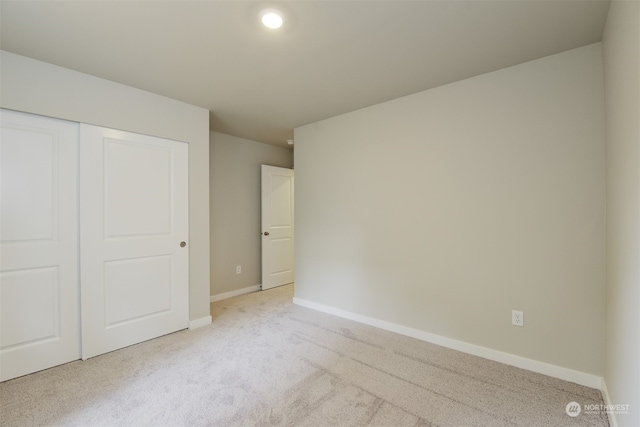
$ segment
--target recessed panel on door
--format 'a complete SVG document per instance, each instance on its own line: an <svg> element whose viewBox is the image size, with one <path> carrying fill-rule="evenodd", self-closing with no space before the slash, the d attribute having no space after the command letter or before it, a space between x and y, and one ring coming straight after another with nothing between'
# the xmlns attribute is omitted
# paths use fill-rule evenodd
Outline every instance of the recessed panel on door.
<svg viewBox="0 0 640 427"><path fill-rule="evenodd" d="M156 256L105 262L105 327L108 328L117 326L125 322L135 321L152 316L160 315L171 310L172 304L172 261L170 255Z"/></svg>
<svg viewBox="0 0 640 427"><path fill-rule="evenodd" d="M292 270L291 260L293 257L293 239L290 237L285 237L281 238L269 239L270 251L269 270L272 275L277 274L290 273Z"/></svg>
<svg viewBox="0 0 640 427"><path fill-rule="evenodd" d="M80 358L78 265L77 168L78 124L0 109L1 132L0 141L0 380L6 380L71 361Z"/></svg>
<svg viewBox="0 0 640 427"><path fill-rule="evenodd" d="M84 359L188 327L188 144L175 141L83 124L81 128L81 210L81 228L82 352Z"/></svg>
<svg viewBox="0 0 640 427"><path fill-rule="evenodd" d="M57 267L39 268L0 272L0 279L0 348L5 349L15 348L24 345L31 345L48 340L57 339L60 335L61 314L59 310L60 296L60 290Z"/></svg>
<svg viewBox="0 0 640 427"><path fill-rule="evenodd" d="M292 195L292 177L288 175L282 175L275 173L268 174L268 187L270 190L270 204L269 227L273 228L277 227L282 228L288 228L292 227L293 202Z"/></svg>
<svg viewBox="0 0 640 427"><path fill-rule="evenodd" d="M105 225L107 238L159 235L170 235L172 219L171 162L172 151L168 148L157 148L126 141L106 138L105 143L106 191L106 216Z"/></svg>
<svg viewBox="0 0 640 427"><path fill-rule="evenodd" d="M0 184L2 188L2 205L0 205L0 226L2 230L2 242L49 240L53 239L56 230L57 214L56 204L58 195L57 170L58 157L56 135L39 129L25 128L14 128L3 125L1 138L2 150L1 167L3 179Z"/></svg>

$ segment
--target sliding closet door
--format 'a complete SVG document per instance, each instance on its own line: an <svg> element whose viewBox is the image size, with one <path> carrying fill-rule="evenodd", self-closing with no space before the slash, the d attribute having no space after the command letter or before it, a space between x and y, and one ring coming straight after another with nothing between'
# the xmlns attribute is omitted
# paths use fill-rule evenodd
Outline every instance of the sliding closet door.
<svg viewBox="0 0 640 427"><path fill-rule="evenodd" d="M77 160L78 124L5 110L0 110L1 133L0 138L0 381L6 380L64 363L80 358L79 325L77 180Z"/></svg>
<svg viewBox="0 0 640 427"><path fill-rule="evenodd" d="M188 144L169 140L82 124L80 153L81 163L80 175L82 338L82 359L87 358L186 328L188 321Z"/></svg>

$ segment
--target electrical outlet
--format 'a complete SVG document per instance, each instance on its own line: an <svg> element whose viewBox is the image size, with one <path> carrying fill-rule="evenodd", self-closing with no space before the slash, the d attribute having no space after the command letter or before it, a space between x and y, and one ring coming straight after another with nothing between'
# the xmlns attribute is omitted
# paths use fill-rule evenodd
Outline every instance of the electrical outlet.
<svg viewBox="0 0 640 427"><path fill-rule="evenodd" d="M522 311L512 310L512 325L520 327L524 327L523 317L523 313Z"/></svg>
<svg viewBox="0 0 640 427"><path fill-rule="evenodd" d="M236 274L241 274L242 270L242 269L241 265L237 265L239 266L236 266Z"/></svg>

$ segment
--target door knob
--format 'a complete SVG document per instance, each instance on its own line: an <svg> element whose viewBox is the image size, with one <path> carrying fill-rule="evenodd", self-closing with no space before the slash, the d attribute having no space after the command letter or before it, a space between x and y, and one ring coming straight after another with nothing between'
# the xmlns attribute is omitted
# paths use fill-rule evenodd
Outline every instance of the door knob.
<svg viewBox="0 0 640 427"><path fill-rule="evenodd" d="M184 247L186 246L186 242L184 241L183 240L180 244L180 247Z"/></svg>
<svg viewBox="0 0 640 427"><path fill-rule="evenodd" d="M264 232L265 237L266 236L269 236L269 232L267 231L268 232Z"/></svg>

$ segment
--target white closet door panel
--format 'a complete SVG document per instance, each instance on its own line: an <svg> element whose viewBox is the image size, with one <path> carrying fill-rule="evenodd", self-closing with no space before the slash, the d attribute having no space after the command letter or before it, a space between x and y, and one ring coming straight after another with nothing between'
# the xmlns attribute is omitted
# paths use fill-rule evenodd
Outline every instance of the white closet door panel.
<svg viewBox="0 0 640 427"><path fill-rule="evenodd" d="M82 124L81 129L81 223L82 355L84 359L188 327L188 191L188 145L180 142Z"/></svg>
<svg viewBox="0 0 640 427"><path fill-rule="evenodd" d="M78 242L77 166L78 124L5 110L0 110L1 131L0 142L0 377L2 381L78 359L80 355L79 329Z"/></svg>

